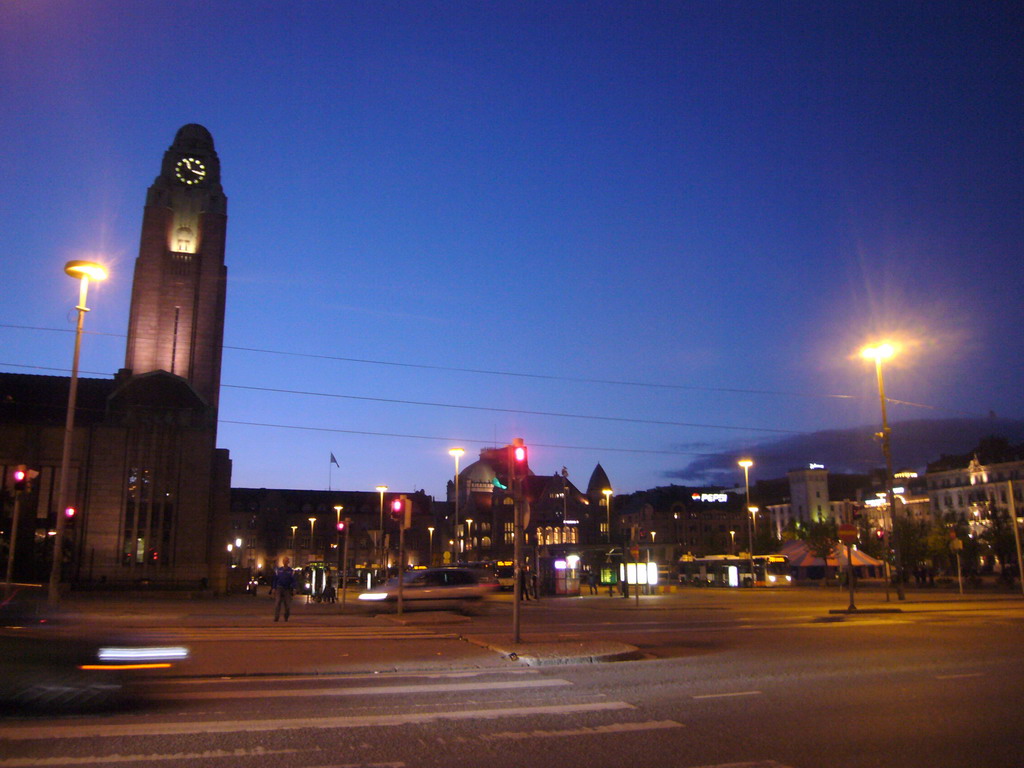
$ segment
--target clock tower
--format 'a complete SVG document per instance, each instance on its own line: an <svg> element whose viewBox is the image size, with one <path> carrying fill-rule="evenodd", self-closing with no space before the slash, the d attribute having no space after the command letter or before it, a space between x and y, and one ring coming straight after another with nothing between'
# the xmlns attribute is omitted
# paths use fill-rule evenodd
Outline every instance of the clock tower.
<svg viewBox="0 0 1024 768"><path fill-rule="evenodd" d="M139 252L134 272L125 367L134 376L162 370L184 378L211 409L211 416L215 417L219 394L227 273L224 259L228 202L221 187L220 164L210 132L200 124L183 125L163 157L161 171L147 192Z"/></svg>

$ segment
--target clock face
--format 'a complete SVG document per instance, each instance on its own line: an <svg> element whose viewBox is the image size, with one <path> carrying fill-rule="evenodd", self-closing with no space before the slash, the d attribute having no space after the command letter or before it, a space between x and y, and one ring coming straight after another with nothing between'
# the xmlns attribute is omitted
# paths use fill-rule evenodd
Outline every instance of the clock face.
<svg viewBox="0 0 1024 768"><path fill-rule="evenodd" d="M175 174L176 178L182 183L190 186L198 184L205 180L207 172L206 168L202 161L192 157L184 157L176 163Z"/></svg>

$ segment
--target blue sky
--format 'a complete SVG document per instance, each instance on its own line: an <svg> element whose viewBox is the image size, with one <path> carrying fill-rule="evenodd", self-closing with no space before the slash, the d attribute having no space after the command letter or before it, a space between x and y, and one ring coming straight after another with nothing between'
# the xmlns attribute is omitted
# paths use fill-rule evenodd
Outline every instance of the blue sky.
<svg viewBox="0 0 1024 768"><path fill-rule="evenodd" d="M874 430L879 414L873 371L853 353L875 334L898 335L907 350L886 369L888 395L920 405L892 405L893 420L987 414L1022 418L1024 323L1020 294L1024 232L1022 6L1013 3L513 2L32 2L0 4L0 222L4 275L0 313L0 370L59 373L70 366L71 340L70 331L77 287L61 273L66 259L88 257L110 264L113 277L92 292L81 368L107 376L122 366L131 280L145 195L178 128L189 121L207 126L216 141L229 208L229 283L219 444L232 452L235 486L370 489L379 484L442 495L457 443L469 451L524 437L535 473L568 472L582 486L599 461L620 493L664 484L701 454L737 455L773 437L863 425Z"/></svg>

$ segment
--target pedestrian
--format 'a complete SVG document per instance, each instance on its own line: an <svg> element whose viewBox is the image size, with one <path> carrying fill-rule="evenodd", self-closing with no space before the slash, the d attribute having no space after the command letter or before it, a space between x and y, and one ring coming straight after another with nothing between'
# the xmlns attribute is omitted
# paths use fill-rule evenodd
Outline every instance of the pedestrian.
<svg viewBox="0 0 1024 768"><path fill-rule="evenodd" d="M592 596L598 594L598 583L597 576L593 569L590 569L587 574L587 581L589 588L589 592Z"/></svg>
<svg viewBox="0 0 1024 768"><path fill-rule="evenodd" d="M530 585L530 579L527 570L524 568L520 570L520 601L530 601L530 593L529 589Z"/></svg>
<svg viewBox="0 0 1024 768"><path fill-rule="evenodd" d="M274 621L278 622L283 609L285 622L289 620L292 597L294 592L295 584L294 572L290 565L290 558L284 556L281 567L276 569L271 583L271 593L276 593L274 613Z"/></svg>

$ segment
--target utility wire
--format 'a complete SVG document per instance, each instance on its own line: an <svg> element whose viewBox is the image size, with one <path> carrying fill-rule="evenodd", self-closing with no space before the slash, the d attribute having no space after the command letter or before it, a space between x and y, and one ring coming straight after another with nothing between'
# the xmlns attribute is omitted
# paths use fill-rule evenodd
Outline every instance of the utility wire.
<svg viewBox="0 0 1024 768"><path fill-rule="evenodd" d="M325 432L371 436L414 439L453 443L470 443L493 446L494 440L485 440L399 433L393 433L343 429L339 428L277 424L223 419L219 419L217 423L270 428ZM617 447L600 447L537 443L531 441L530 446L566 450L603 451L638 454L655 454L697 456L717 456L717 454L670 450L646 449L633 449Z"/></svg>
<svg viewBox="0 0 1024 768"><path fill-rule="evenodd" d="M372 365L484 375L513 377L566 382L719 393L754 394L825 399L861 400L866 398L856 395L717 387L677 384L564 376L521 372L442 366L427 364L386 361L338 356L227 345L223 345L223 349L256 353ZM72 329L53 328L0 323L0 328L69 333L74 333ZM931 410L939 410L937 406L886 397L888 403ZM118 338L126 338L126 334L118 334L86 330L82 333ZM962 411L955 410L951 412L969 416L977 415Z"/></svg>
<svg viewBox="0 0 1024 768"><path fill-rule="evenodd" d="M606 379L471 368L368 359L228 345L223 345L223 349L228 350L362 364L494 376L500 376L580 383L677 390L742 394L757 394L782 396L853 400L864 398L854 395L718 387L625 380ZM0 323L0 328L5 328L73 333L72 329L51 328ZM82 333L121 338L125 338L126 334L116 334L86 330Z"/></svg>
<svg viewBox="0 0 1024 768"><path fill-rule="evenodd" d="M654 425L764 432L790 434L805 434L804 432L793 430L706 424L622 417L552 412L431 402L364 396L271 388L244 385L222 384L222 387L265 392L345 399L374 402L469 410L588 420L596 420Z"/></svg>

